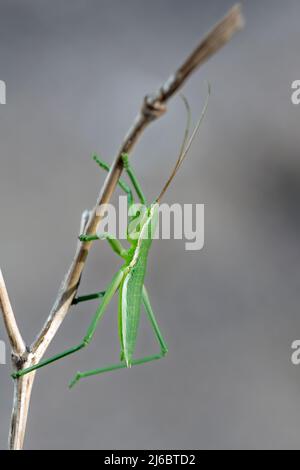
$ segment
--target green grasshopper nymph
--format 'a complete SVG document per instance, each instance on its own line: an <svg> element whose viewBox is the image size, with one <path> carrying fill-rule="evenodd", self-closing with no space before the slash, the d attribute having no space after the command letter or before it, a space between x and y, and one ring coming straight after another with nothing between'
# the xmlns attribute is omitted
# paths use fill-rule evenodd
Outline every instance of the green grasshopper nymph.
<svg viewBox="0 0 300 470"><path fill-rule="evenodd" d="M187 101L183 96L183 100L187 110L187 123L183 141L177 162L170 176L159 195L151 205L147 205L146 199L126 154L122 156L124 168L135 191L142 205L146 206L146 210L139 219L138 225L131 223L136 216L131 217L127 230L127 237L130 247L127 251L116 238L108 233L81 235L79 238L82 244L96 240L107 240L114 252L125 261L113 278L106 291L81 297L74 299L73 304L102 298L101 302L83 340L76 346L26 369L16 372L12 378L17 378L52 363L81 350L90 344L93 338L99 323L114 294L119 293L118 320L121 351L120 363L106 367L85 372L78 372L70 384L71 388L81 379L107 372L150 362L164 357L167 353L168 349L155 317L144 282L147 266L147 260L157 224L159 206L162 199L182 164L199 129L207 108L210 91L209 87L208 96L201 116L190 138L189 133L191 118L191 112ZM138 332L141 308L143 304L156 338L160 347L160 353L135 360L134 355ZM129 206L133 206L134 201L132 189L121 179L118 184L127 195ZM94 159L102 169L109 172L109 166L95 155Z"/></svg>

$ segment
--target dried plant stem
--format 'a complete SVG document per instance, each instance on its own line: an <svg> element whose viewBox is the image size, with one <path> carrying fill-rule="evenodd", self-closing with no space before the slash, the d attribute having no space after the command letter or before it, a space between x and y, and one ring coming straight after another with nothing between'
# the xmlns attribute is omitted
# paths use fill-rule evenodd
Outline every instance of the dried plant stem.
<svg viewBox="0 0 300 470"><path fill-rule="evenodd" d="M94 209L88 217L84 214L82 220L82 228L84 227L87 234L95 233L101 220L101 205L108 203L115 189L123 168L121 157L122 153L129 153L132 149L148 125L166 112L166 103L183 85L193 72L228 42L235 33L243 27L243 20L240 5L235 5L226 16L204 39L176 72L165 83L156 93L145 98L141 109L133 125L124 140L101 190ZM64 320L71 306L79 285L81 277L92 243L79 245L70 268L62 284L56 300L49 317L44 326L31 347L26 348L19 331L10 305L2 275L0 279L0 300L4 319L13 352L13 365L18 370L32 366L40 361ZM22 449L26 430L26 425L32 388L35 376L35 372L16 379L15 384L13 410L10 431L9 448L15 450Z"/></svg>
<svg viewBox="0 0 300 470"><path fill-rule="evenodd" d="M26 348L25 344L18 328L14 314L4 280L3 275L0 269L0 306L2 311L4 322L10 343L12 350L13 354L17 356L21 356L25 352Z"/></svg>

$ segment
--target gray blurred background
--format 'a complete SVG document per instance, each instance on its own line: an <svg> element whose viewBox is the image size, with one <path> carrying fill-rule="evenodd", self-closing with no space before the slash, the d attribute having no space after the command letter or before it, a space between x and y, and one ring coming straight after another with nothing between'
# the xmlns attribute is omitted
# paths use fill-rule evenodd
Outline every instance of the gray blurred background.
<svg viewBox="0 0 300 470"><path fill-rule="evenodd" d="M26 449L149 449L153 448L250 449L298 449L300 441L300 369L291 364L291 343L300 337L300 142L299 135L300 109L291 104L291 82L299 78L299 0L249 0L243 4L248 27L191 79L184 90L191 103L195 117L199 115L206 93L205 79L212 83L212 99L201 132L180 174L165 201L206 204L206 243L202 252L186 252L183 241L156 241L151 252L147 282L156 314L170 347L170 355L163 361L85 381L70 393L66 386L75 371L99 367L118 359L117 304L113 302L89 350L39 372L34 390L26 443ZM156 89L232 4L233 0L51 0L0 0L0 78L7 82L7 106L0 105L0 209L1 225L0 262L24 337L30 343L44 323L74 252L81 211L93 205L104 177L90 160L92 151L111 161L145 94ZM185 120L182 104L178 98L171 101L168 115L148 129L131 159L150 199L156 197L174 162ZM82 294L105 288L120 262L104 243L95 245L88 262L81 288ZM73 309L48 352L48 356L79 342L97 306L93 302ZM6 447L13 389L9 365L0 367L0 448ZM143 320L137 353L156 351L150 328ZM7 339L1 322L0 339Z"/></svg>

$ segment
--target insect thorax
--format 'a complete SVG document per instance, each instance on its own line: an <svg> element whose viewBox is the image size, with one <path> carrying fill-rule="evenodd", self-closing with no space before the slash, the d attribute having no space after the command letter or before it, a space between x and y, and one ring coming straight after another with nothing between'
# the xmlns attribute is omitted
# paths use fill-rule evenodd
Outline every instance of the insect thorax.
<svg viewBox="0 0 300 470"><path fill-rule="evenodd" d="M157 227L158 217L158 204L152 204L147 210L141 221L140 225L140 229L138 233L138 237L134 245L134 249L132 253L132 257L129 264L132 268L136 264L139 258L147 258L155 233Z"/></svg>

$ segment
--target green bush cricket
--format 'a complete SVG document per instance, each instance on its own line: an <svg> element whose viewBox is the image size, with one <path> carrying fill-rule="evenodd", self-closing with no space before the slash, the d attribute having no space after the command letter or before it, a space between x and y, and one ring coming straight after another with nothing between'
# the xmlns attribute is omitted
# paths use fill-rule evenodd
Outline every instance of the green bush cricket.
<svg viewBox="0 0 300 470"><path fill-rule="evenodd" d="M187 100L183 97L188 117L183 141L176 164L170 176L159 195L151 205L147 205L146 199L136 176L129 162L128 155L122 154L124 168L140 202L146 209L142 215L138 212L129 218L129 222L127 230L127 237L130 247L127 251L115 237L107 233L87 235L81 235L79 238L82 243L87 243L97 240L107 240L114 252L124 260L124 264L114 276L106 291L80 297L74 299L73 304L77 304L91 300L102 299L84 338L78 345L26 369L18 371L11 376L15 379L34 371L79 351L89 345L93 338L99 323L106 309L114 295L119 291L118 321L121 350L120 363L85 372L78 372L70 384L70 388L83 378L97 375L102 373L146 363L160 359L167 354L168 348L157 323L144 282L147 266L148 257L157 225L159 204L182 164L200 127L207 108L210 91L209 87L207 99L200 118L190 137L189 133L191 122L191 113ZM134 355L138 331L142 303L145 309L148 318L160 347L160 353L139 359L134 359ZM118 184L127 195L129 209L134 205L134 199L132 190L121 178ZM94 159L99 166L106 171L110 170L109 166L95 155Z"/></svg>

